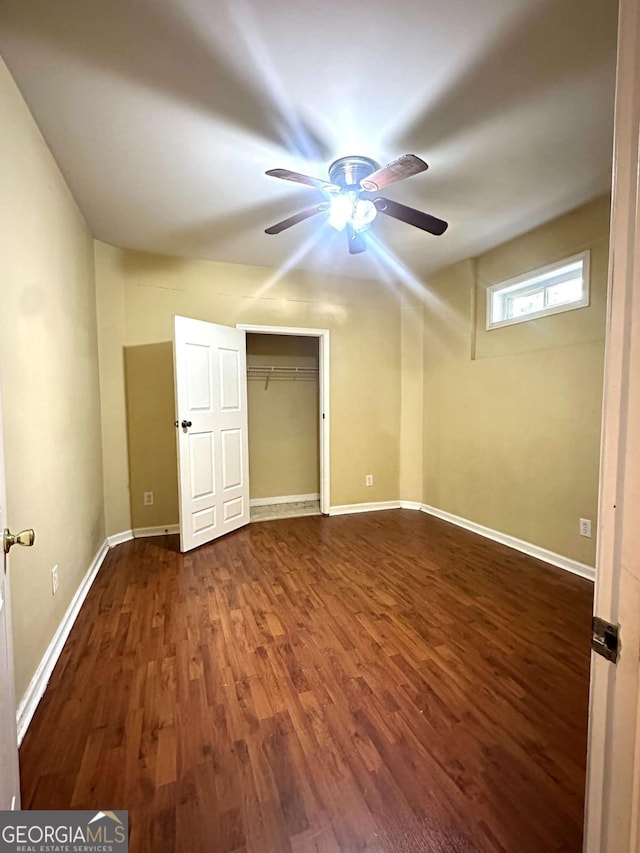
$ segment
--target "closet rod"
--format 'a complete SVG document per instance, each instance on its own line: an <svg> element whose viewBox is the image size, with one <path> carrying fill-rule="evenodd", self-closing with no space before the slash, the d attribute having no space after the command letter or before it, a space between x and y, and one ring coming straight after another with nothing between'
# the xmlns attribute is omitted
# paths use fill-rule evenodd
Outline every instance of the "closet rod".
<svg viewBox="0 0 640 853"><path fill-rule="evenodd" d="M269 379L311 380L315 379L319 373L318 367L295 367L260 365L247 365L247 375L248 379L266 379L265 389L268 387Z"/></svg>

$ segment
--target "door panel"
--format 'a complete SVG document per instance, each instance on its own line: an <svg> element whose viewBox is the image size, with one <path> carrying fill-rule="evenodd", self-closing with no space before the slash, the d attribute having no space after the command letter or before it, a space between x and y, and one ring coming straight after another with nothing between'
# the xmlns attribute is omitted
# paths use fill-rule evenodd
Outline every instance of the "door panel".
<svg viewBox="0 0 640 853"><path fill-rule="evenodd" d="M192 513L191 536L197 536L211 530L215 530L216 522L216 508L213 506Z"/></svg>
<svg viewBox="0 0 640 853"><path fill-rule="evenodd" d="M227 491L230 489L239 488L243 486L242 467L242 438L240 430L226 430L221 433L222 446L223 480L223 490Z"/></svg>
<svg viewBox="0 0 640 853"><path fill-rule="evenodd" d="M212 390L210 356L210 348L202 345L186 344L187 369L186 374L188 386L188 411L193 412L211 411L212 407Z"/></svg>
<svg viewBox="0 0 640 853"><path fill-rule="evenodd" d="M224 518L225 522L229 522L241 516L244 512L244 502L242 498L236 498L229 501L224 502L223 509L224 507Z"/></svg>
<svg viewBox="0 0 640 853"><path fill-rule="evenodd" d="M195 434L191 433L188 437L191 472L191 496L193 500L215 496L215 480L214 476L215 466L214 435L210 432Z"/></svg>
<svg viewBox="0 0 640 853"><path fill-rule="evenodd" d="M240 363L238 351L220 349L219 353L220 361L220 373L221 407L222 411L239 411L241 402L240 388L242 380L240 373Z"/></svg>
<svg viewBox="0 0 640 853"><path fill-rule="evenodd" d="M246 375L246 334L242 330L177 316L174 320L174 349L179 477L181 550L186 551L212 540L249 522L249 496Z"/></svg>

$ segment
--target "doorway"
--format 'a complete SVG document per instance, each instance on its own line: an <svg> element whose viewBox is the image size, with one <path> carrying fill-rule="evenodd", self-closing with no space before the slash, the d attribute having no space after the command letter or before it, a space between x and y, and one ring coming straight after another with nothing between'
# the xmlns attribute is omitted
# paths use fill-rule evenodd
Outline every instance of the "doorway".
<svg viewBox="0 0 640 853"><path fill-rule="evenodd" d="M268 520L320 514L319 417L319 346L317 337L246 333L250 497L250 513L252 521Z"/></svg>
<svg viewBox="0 0 640 853"><path fill-rule="evenodd" d="M329 330L237 324L247 333L247 358L251 508L251 521L322 513L328 515L330 499L329 478Z"/></svg>

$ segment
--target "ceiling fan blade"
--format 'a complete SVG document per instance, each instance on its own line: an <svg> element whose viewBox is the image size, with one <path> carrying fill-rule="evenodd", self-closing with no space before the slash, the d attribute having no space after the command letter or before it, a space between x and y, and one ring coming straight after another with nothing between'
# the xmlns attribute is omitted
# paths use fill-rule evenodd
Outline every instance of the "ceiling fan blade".
<svg viewBox="0 0 640 853"><path fill-rule="evenodd" d="M407 223L437 236L442 235L448 227L448 223L431 215L391 200L384 198L375 198L374 203L377 210L386 215Z"/></svg>
<svg viewBox="0 0 640 853"><path fill-rule="evenodd" d="M349 254L358 254L366 251L366 242L364 236L360 233L355 231L353 227L349 224L347 224L347 230L349 250Z"/></svg>
<svg viewBox="0 0 640 853"><path fill-rule="evenodd" d="M375 192L391 184L427 170L428 166L424 161L415 155L410 154L406 154L369 175L361 181L362 188L366 191Z"/></svg>
<svg viewBox="0 0 640 853"><path fill-rule="evenodd" d="M266 234L277 234L315 215L328 209L329 204L323 203L306 208L270 227L264 230Z"/></svg>
<svg viewBox="0 0 640 853"><path fill-rule="evenodd" d="M337 185L327 181L285 169L275 169L265 172L266 175L302 184L323 190L329 192L340 192L341 188Z"/></svg>

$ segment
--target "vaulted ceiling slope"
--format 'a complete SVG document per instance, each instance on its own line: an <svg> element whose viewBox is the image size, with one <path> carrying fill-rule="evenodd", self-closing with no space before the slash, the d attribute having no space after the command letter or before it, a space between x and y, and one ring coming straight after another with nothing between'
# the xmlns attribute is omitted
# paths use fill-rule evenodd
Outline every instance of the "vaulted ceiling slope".
<svg viewBox="0 0 640 853"><path fill-rule="evenodd" d="M395 274L397 260L418 276L482 251L607 191L610 184L617 6L612 0L403 0L376 4L301 0L0 0L0 49L96 237L119 246L160 253L276 267L286 265L343 275L370 276ZM281 166L326 178L329 162L346 154L363 154L384 163L410 151L429 162L429 171L389 188L388 196L448 220L449 231L437 238L388 218L378 216L374 251L350 257L343 237L317 217L276 236L265 235L264 228L317 200L317 191L264 176L265 170Z"/></svg>

